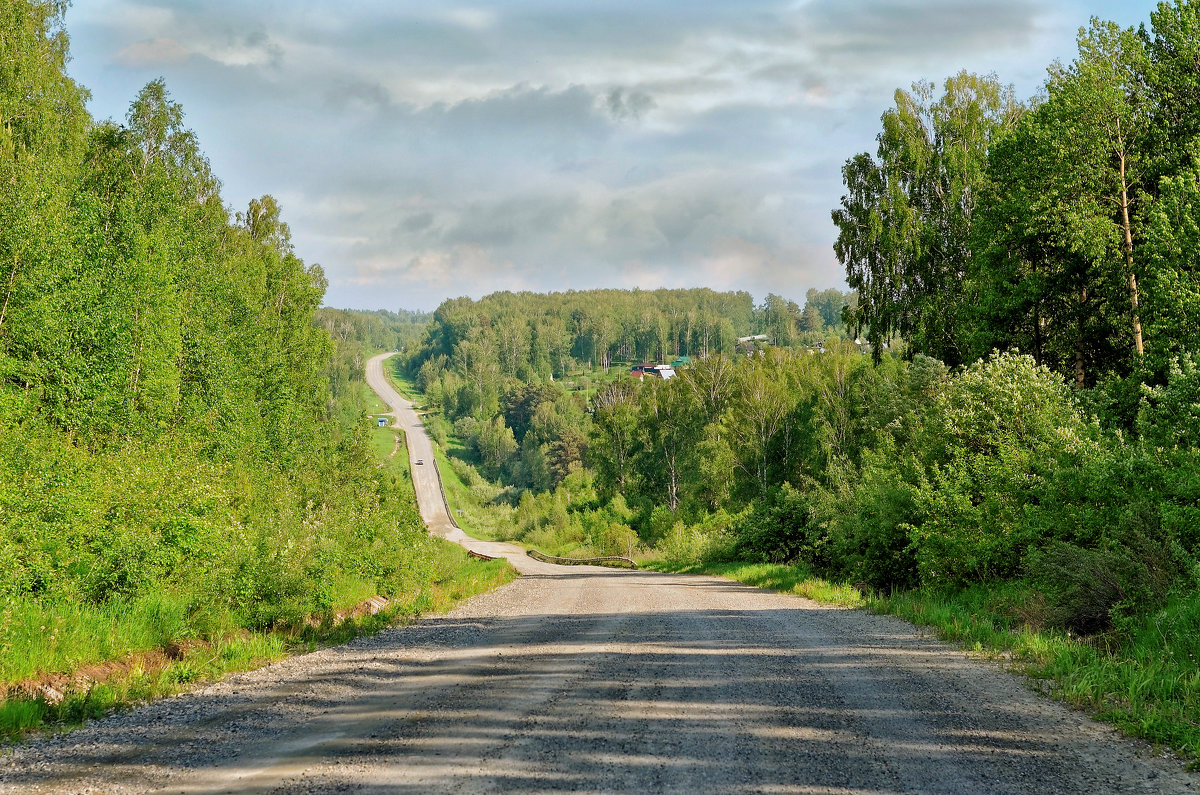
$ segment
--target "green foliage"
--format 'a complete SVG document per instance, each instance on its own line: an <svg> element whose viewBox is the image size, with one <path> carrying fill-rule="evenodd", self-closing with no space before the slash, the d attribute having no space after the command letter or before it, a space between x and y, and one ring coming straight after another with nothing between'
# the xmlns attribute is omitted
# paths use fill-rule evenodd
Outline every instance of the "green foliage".
<svg viewBox="0 0 1200 795"><path fill-rule="evenodd" d="M753 304L749 293L718 293L708 289L640 291L600 290L540 295L504 292L489 295L479 301L463 298L446 301L436 310L427 337L407 360L414 374L434 361L433 370L452 369L462 376L473 376L475 383L493 382L489 388L498 388L498 382L508 377L531 383L565 378L581 363L608 369L613 359L670 361L669 356L731 352L735 340L734 329L749 330L753 323ZM433 373L429 372L420 387L428 394Z"/></svg>
<svg viewBox="0 0 1200 795"><path fill-rule="evenodd" d="M1023 554L1038 538L1023 520L1025 505L1036 501L1039 485L1057 460L1081 454L1089 444L1088 431L1065 384L1047 369L1037 366L1031 357L996 354L956 376L935 401L934 409L918 442L926 463L914 486L915 521L911 533L923 582L954 584L1014 576Z"/></svg>
<svg viewBox="0 0 1200 795"><path fill-rule="evenodd" d="M883 114L876 159L866 152L848 160L842 172L847 192L832 218L840 233L834 250L847 271L847 282L857 293L857 302L846 319L855 329L863 329L878 362L883 345L896 335L912 343L917 350L957 365L964 360L961 325L968 288L963 279L971 264L972 252L969 244L977 204L974 197L984 183L987 149L1023 111L1011 94L994 76L982 77L963 72L946 80L943 95L935 100L932 83L914 83L911 92L896 91L894 108Z"/></svg>
<svg viewBox="0 0 1200 795"><path fill-rule="evenodd" d="M335 345L336 353L329 366L330 399L335 402L347 402L347 397L356 384L364 384L364 371L366 360L375 352L398 350L414 343L423 333L431 317L429 313L379 311L375 312L349 311L322 307L315 313L315 322L329 334Z"/></svg>
<svg viewBox="0 0 1200 795"><path fill-rule="evenodd" d="M936 101L929 83L896 93L896 106L883 115L877 158L865 153L848 160L842 173L848 191L834 217L840 233L835 249L860 300L847 317L855 328L863 326L878 358L881 343L898 334L919 351L956 365L969 362L995 349L1020 349L1085 388L1131 377L1161 379L1173 358L1195 348L1196 148L1200 127L1196 105L1200 18L1193 2L1163 2L1139 32L1096 19L1080 30L1077 58L1050 66L1043 91L1025 109L994 80L961 74L947 80L945 95Z"/></svg>
<svg viewBox="0 0 1200 795"><path fill-rule="evenodd" d="M1164 559L1163 551L1142 537L1135 543L1122 545L1114 549L1088 549L1062 542L1055 542L1029 556L1026 563L1030 581L1047 599L1046 621L1050 625L1086 635L1107 631L1126 614L1132 611L1146 612L1161 604L1177 574Z"/></svg>
<svg viewBox="0 0 1200 795"><path fill-rule="evenodd" d="M735 554L746 560L773 563L790 563L802 561L808 564L825 561L824 537L813 532L808 498L785 482L780 488L772 490L766 498L757 502L745 513L740 516L732 529L736 542Z"/></svg>
<svg viewBox="0 0 1200 795"><path fill-rule="evenodd" d="M882 453L867 455L855 484L843 486L840 490L823 494L819 510L828 532L831 550L827 571L838 574L853 582L862 582L874 589L885 591L914 587L919 581L916 552L910 538L912 523L918 519L914 481L920 466L910 457L892 459Z"/></svg>
<svg viewBox="0 0 1200 795"><path fill-rule="evenodd" d="M1195 450L1200 447L1200 370L1191 354L1171 362L1167 384L1155 387L1143 387L1142 405L1137 417L1138 432L1147 444L1159 447Z"/></svg>
<svg viewBox="0 0 1200 795"><path fill-rule="evenodd" d="M225 656L227 638L262 631L294 631L314 617L326 620L376 594L402 605L444 576L416 510L408 477L374 458L360 376L365 352L410 341L426 319L416 315L317 312L326 286L323 273L296 256L278 202L265 195L231 218L195 135L161 79L150 82L135 97L123 124L92 121L84 110L86 92L66 77L67 39L61 23L66 3L14 0L0 15L0 685L71 672L80 665L164 650L181 641L210 641ZM60 706L9 703L0 717L0 731L19 730L44 718L79 720L127 699L166 691L210 674L205 665L186 659L163 673L161 684L133 675L120 692L106 686L66 698Z"/></svg>

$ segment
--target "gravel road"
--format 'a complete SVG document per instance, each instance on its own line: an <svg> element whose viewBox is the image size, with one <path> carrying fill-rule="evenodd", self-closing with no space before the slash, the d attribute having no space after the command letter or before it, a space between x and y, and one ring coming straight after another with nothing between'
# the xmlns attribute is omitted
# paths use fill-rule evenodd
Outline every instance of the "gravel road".
<svg viewBox="0 0 1200 795"><path fill-rule="evenodd" d="M993 663L974 659L893 618L832 608L714 578L538 564L502 544L487 548L510 555L525 575L446 614L284 662L91 724L67 736L33 741L0 757L0 792L461 792L494 791L929 793L1120 793L1200 791L1200 777L1184 772L1179 763L1034 693Z"/></svg>

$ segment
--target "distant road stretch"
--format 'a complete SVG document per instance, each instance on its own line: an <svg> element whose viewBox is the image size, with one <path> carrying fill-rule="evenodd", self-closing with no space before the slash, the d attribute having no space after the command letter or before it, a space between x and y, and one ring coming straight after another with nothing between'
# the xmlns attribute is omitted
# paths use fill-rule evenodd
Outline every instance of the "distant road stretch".
<svg viewBox="0 0 1200 795"><path fill-rule="evenodd" d="M474 551L494 557L506 557L523 574L559 572L560 567L538 562L526 556L524 550L512 544L481 541L468 536L457 527L448 514L442 495L435 459L433 444L411 402L402 397L392 386L383 373L383 363L393 354L382 354L369 359L366 366L366 379L368 384L390 408L395 426L401 428L405 434L419 510L431 533L452 541Z"/></svg>
<svg viewBox="0 0 1200 795"><path fill-rule="evenodd" d="M718 579L536 563L511 546L473 541L449 524L434 477L432 448L410 406L386 384L379 356L368 363L368 381L390 405L408 437L418 496L432 531L484 552L507 555L526 576L442 615L302 657L100 722L65 738L20 748L0 761L0 792L524 792L1087 793L1197 792L1197 777L1110 729L1028 691L1022 680L943 645L900 620L832 608Z"/></svg>

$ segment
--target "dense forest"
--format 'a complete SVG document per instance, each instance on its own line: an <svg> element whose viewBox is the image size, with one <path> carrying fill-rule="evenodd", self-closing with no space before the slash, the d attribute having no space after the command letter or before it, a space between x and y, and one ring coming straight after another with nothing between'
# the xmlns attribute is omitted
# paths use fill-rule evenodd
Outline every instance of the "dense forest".
<svg viewBox="0 0 1200 795"><path fill-rule="evenodd" d="M424 326L424 315L318 311L326 284L321 270L297 257L276 201L266 195L235 214L223 206L216 177L161 79L150 83L135 97L123 122L93 120L85 110L86 90L67 77L68 40L60 19L65 4L16 0L0 11L0 651L0 692L26 679L187 639L218 639L302 623L376 594L403 595L427 580L435 558L407 486L394 472L376 467L363 420L362 361L368 350L399 348Z"/></svg>
<svg viewBox="0 0 1200 795"><path fill-rule="evenodd" d="M451 428L471 448L483 473L520 489L543 491L557 485L570 473L582 467L594 403L589 403L593 390L604 401L604 385L628 379L631 365L698 361L736 354L739 338L760 334L776 346L831 344L846 332L841 315L854 305L854 295L835 290L809 290L804 308L772 293L758 306L747 292L721 293L707 289L665 290L651 291L595 290L544 295L496 293L475 302L467 297L446 301L436 310L424 335L407 349L401 361L428 402L439 410L443 423L433 422L430 428L443 444Z"/></svg>

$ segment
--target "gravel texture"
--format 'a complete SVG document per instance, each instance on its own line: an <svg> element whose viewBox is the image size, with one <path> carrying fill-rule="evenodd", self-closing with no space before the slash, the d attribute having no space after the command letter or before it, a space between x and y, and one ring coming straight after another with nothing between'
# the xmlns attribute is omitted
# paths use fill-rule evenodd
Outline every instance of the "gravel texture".
<svg viewBox="0 0 1200 795"><path fill-rule="evenodd" d="M1022 679L938 642L927 633L890 617L833 608L715 578L548 565L534 562L509 546L461 539L463 544L509 557L525 576L498 590L473 598L452 612L284 662L100 721L66 736L31 741L0 756L0 793L55 792L524 792L1101 793L1199 792L1200 778L1174 760L1029 690Z"/></svg>
<svg viewBox="0 0 1200 795"><path fill-rule="evenodd" d="M972 658L893 618L836 609L714 578L570 567L548 575L531 575L465 603L452 613L287 661L95 723L68 736L31 742L0 759L0 792L368 792L577 791L1067 793L1196 792L1198 780L1178 763L1033 692L993 663Z"/></svg>

